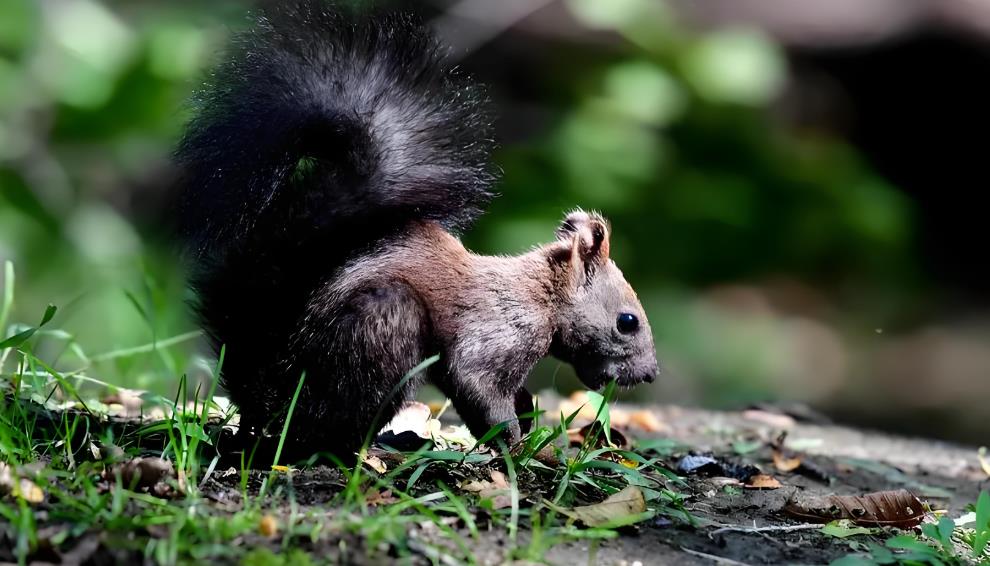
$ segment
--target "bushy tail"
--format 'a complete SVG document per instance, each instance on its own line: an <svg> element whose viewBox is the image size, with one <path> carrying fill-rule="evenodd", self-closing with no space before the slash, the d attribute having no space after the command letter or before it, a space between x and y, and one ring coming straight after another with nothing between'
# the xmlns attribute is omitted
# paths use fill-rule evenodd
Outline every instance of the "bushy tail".
<svg viewBox="0 0 990 566"><path fill-rule="evenodd" d="M451 230L465 229L486 204L493 179L487 160L491 144L487 119L480 109L482 95L445 64L442 50L431 36L407 18L390 15L361 15L348 8L314 1L270 2L253 29L236 37L229 59L214 72L211 84L195 99L195 115L176 154L180 172L178 227L192 262L191 285L200 322L216 349L226 345L222 382L242 411L242 422L261 423L282 409L304 368L292 346L310 300L344 262L383 238L398 234L413 220L435 220Z"/></svg>
<svg viewBox="0 0 990 566"><path fill-rule="evenodd" d="M487 116L481 110L483 96L444 62L444 52L432 36L409 18L392 15L363 15L346 6L312 0L274 3L258 17L254 28L236 37L228 60L213 73L212 82L194 101L195 115L176 154L181 174L180 229L193 257L217 259L246 239L260 225L293 233L289 241L301 240L336 222L383 234L412 219L434 220L453 230L462 229L474 219L488 201L493 177L487 160L491 145Z"/></svg>

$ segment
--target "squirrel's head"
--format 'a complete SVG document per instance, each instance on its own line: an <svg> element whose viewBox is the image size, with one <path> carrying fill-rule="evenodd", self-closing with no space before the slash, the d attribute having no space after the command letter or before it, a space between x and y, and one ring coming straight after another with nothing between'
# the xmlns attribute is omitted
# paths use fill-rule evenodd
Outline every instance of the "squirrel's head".
<svg viewBox="0 0 990 566"><path fill-rule="evenodd" d="M600 215L578 211L569 213L557 230L558 241L551 247L554 259L561 268L561 304L551 350L554 356L572 364L582 382L591 389L598 389L614 377L623 387L653 381L659 370L651 330L644 311L635 293L609 255L609 225Z"/></svg>

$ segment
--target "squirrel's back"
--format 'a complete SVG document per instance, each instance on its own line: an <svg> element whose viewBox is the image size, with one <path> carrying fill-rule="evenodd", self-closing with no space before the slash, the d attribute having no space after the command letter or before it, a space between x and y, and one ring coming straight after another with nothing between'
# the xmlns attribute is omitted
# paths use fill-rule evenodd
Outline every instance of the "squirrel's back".
<svg viewBox="0 0 990 566"><path fill-rule="evenodd" d="M378 13L366 14L346 5L312 0L272 3L257 16L254 27L236 36L224 62L211 74L210 82L193 100L194 115L176 153L180 176L178 211L179 231L191 264L191 284L200 321L217 349L226 345L223 382L244 413L270 413L292 394L300 369L290 343L314 290L331 278L348 261L401 234L412 222L431 221L455 232L466 228L488 203L493 176L488 159L491 146L489 124L482 94L446 63L444 52L432 35L409 17Z"/></svg>

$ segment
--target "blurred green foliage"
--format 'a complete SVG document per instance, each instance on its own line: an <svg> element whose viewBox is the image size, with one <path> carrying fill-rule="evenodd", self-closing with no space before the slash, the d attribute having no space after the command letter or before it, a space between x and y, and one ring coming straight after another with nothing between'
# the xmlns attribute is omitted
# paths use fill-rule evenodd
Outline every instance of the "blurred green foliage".
<svg viewBox="0 0 990 566"><path fill-rule="evenodd" d="M709 286L784 278L817 290L841 311L830 324L858 317L880 327L902 307L920 282L909 261L913 223L910 202L866 167L855 151L834 138L789 128L774 110L787 81L787 63L777 44L752 29L691 32L656 0L571 0L567 5L587 28L616 32L623 44L600 57L561 56L560 67L548 71L547 84L535 86L555 115L548 130L528 141L503 148L497 158L505 173L501 197L468 240L480 252L516 252L549 238L564 211L575 206L603 210L614 224L613 255L647 305L662 358L676 375L691 379L689 394L716 402L795 393L777 388L795 372L792 326L769 315L741 316L704 300ZM243 21L239 3L196 3L0 0L0 258L14 260L18 271L17 320L34 320L49 301L62 306L55 321L91 353L148 343L189 330L181 274L174 253L161 244L156 230L167 184L169 152L184 121L183 102L223 40L225 27ZM121 384L170 391L179 373L192 363L193 344L185 343L148 358L114 358L96 369L101 378ZM540 370L545 381L559 369L549 363Z"/></svg>

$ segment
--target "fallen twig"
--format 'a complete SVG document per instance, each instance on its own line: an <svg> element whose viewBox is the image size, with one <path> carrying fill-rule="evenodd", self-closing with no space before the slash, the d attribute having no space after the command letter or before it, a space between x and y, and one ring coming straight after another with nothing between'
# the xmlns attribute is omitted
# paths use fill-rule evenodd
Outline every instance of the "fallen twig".
<svg viewBox="0 0 990 566"><path fill-rule="evenodd" d="M720 534L726 532L757 533L776 532L783 532L805 530L822 529L822 524L817 524L805 523L807 524L775 526L758 527L728 526L717 529L708 534L713 535Z"/></svg>
<svg viewBox="0 0 990 566"><path fill-rule="evenodd" d="M715 555L693 550L685 547L681 547L681 550L692 555L710 560L720 564L724 564L732 566L750 566L749 564L731 559L722 557Z"/></svg>

